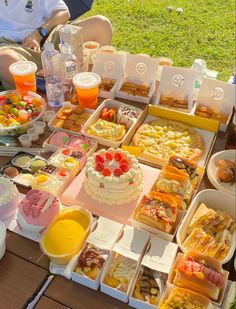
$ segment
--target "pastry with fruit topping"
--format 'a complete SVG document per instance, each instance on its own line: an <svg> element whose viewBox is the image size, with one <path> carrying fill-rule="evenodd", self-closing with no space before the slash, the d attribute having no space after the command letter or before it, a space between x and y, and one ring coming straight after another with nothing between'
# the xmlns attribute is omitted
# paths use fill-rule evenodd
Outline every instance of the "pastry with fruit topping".
<svg viewBox="0 0 236 309"><path fill-rule="evenodd" d="M121 124L125 125L126 129L129 129L134 123L140 115L142 111L132 106L127 106L123 105L118 111L117 117L117 121L120 125Z"/></svg>
<svg viewBox="0 0 236 309"><path fill-rule="evenodd" d="M41 234L49 225L53 220L60 210L61 206L59 198L47 192L38 190L30 190L27 194L23 200L22 200L18 206L17 217L17 223L20 229L26 232L34 234Z"/></svg>
<svg viewBox="0 0 236 309"><path fill-rule="evenodd" d="M102 149L98 152L93 154L87 161L85 172L86 175L85 180L85 188L87 193L94 199L101 203L112 204L123 204L131 201L137 198L141 192L143 185L143 177L137 159L126 151L110 148L108 150Z"/></svg>
<svg viewBox="0 0 236 309"><path fill-rule="evenodd" d="M96 279L100 272L103 267L105 260L103 256L104 250L99 249L93 245L91 244L87 244L87 245L81 254L79 258L77 268L76 266L75 272L79 274L85 275L94 280Z"/></svg>

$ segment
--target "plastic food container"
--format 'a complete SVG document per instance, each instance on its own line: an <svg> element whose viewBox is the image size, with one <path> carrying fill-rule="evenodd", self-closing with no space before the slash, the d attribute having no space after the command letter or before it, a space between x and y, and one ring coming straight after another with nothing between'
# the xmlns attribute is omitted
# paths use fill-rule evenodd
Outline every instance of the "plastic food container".
<svg viewBox="0 0 236 309"><path fill-rule="evenodd" d="M41 109L39 114L34 118L33 118L27 123L15 126L7 126L9 127L0 126L0 136L10 135L11 136L18 136L26 132L28 128L32 127L35 121L39 120L43 115L45 111L46 107L46 105L44 99L39 95L35 93L29 91L28 93L27 91L27 99L31 100L36 99L40 101L41 103ZM6 91L0 92L0 98L3 96L9 95L14 95L19 96L18 92L15 90L8 90L10 91ZM1 104L1 99L0 102ZM1 111L1 106L0 109Z"/></svg>
<svg viewBox="0 0 236 309"><path fill-rule="evenodd" d="M64 209L59 213L43 235L40 241L40 246L43 252L48 256L51 261L56 264L63 265L67 264L71 259L74 256L80 251L88 235L93 219L91 213L87 210L80 207L73 206L68 209Z"/></svg>
<svg viewBox="0 0 236 309"><path fill-rule="evenodd" d="M196 211L201 203L203 203L209 208L216 210L221 210L226 212L236 221L235 208L235 199L232 195L222 192L216 190L208 189L209 190L204 190L198 193L193 200L189 208L187 213L182 222L179 228L176 236L177 242L182 252L186 253L187 251L182 245L187 236L187 229ZM227 263L231 259L233 255L235 250L236 240L236 233L235 230L232 236L230 248L225 258L219 262L223 264Z"/></svg>
<svg viewBox="0 0 236 309"><path fill-rule="evenodd" d="M6 235L6 230L5 226L1 220L0 223L0 261L1 259L4 255L6 250L6 241L5 243Z"/></svg>

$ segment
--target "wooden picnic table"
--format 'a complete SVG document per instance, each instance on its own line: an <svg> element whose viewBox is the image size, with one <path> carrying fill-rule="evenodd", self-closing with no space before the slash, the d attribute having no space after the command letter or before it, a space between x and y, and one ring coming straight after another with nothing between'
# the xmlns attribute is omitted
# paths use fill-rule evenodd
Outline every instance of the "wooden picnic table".
<svg viewBox="0 0 236 309"><path fill-rule="evenodd" d="M0 262L0 309L12 309L25 308L28 302L40 289L49 275L49 260L42 252L38 244L11 231L7 231L7 250L5 255ZM98 291L94 291L70 280L68 280L59 275L54 277L37 304L35 308L40 309L63 309L67 308L84 309L94 308L99 309L116 309L131 308L126 304ZM212 154L225 149L225 145L227 137L227 133L219 132L213 149ZM233 265L233 258L230 262L224 265L224 269L229 270L230 274L229 279L235 280L235 273ZM200 190L208 189L213 187L205 174L199 189ZM34 146L40 146L50 133L48 130ZM10 158L1 156L0 159L0 166ZM19 186L18 188L20 192L25 193L28 191ZM140 108L145 108L144 104L134 104Z"/></svg>

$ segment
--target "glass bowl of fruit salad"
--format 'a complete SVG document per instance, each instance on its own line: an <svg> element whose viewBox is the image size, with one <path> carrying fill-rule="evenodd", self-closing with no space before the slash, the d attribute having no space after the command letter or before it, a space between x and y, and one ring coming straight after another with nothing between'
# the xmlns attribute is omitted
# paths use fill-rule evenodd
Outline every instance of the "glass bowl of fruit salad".
<svg viewBox="0 0 236 309"><path fill-rule="evenodd" d="M46 108L45 100L39 95L30 91L22 97L17 91L13 90L6 91L0 92L0 135L3 136L3 135L18 136L26 132L28 128L33 126L33 123L41 118Z"/></svg>

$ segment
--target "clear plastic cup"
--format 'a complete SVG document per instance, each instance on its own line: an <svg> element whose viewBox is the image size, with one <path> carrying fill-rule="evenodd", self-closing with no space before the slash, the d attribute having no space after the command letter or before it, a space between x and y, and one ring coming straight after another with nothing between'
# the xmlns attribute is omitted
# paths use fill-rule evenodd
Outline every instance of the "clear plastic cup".
<svg viewBox="0 0 236 309"><path fill-rule="evenodd" d="M73 83L75 87L77 95L77 100L78 98L79 103L82 107L86 107L88 108L95 109L97 108L98 100L98 85L100 84L101 80L100 76L98 74L91 72L82 72L84 73L79 73L75 75L73 79Z"/></svg>
<svg viewBox="0 0 236 309"><path fill-rule="evenodd" d="M100 53L101 52L106 53L112 53L116 52L116 48L110 45L106 45L99 48Z"/></svg>
<svg viewBox="0 0 236 309"><path fill-rule="evenodd" d="M27 134L24 134L22 135L18 138L20 142L23 147L31 147L32 143L32 139L31 135Z"/></svg>
<svg viewBox="0 0 236 309"><path fill-rule="evenodd" d="M34 141L37 141L39 139L39 135L36 129L35 128L31 128L27 130L27 135L28 133L31 137L33 142Z"/></svg>
<svg viewBox="0 0 236 309"><path fill-rule="evenodd" d="M94 41L87 41L83 43L84 52L89 55L89 64L92 64L92 55L96 53L100 47L100 44L98 42Z"/></svg>
<svg viewBox="0 0 236 309"><path fill-rule="evenodd" d="M10 65L9 69L14 79L17 91L23 96L23 95L27 94L27 90L28 91L36 92L36 75L37 67L35 63L30 61L19 61Z"/></svg>
<svg viewBox="0 0 236 309"><path fill-rule="evenodd" d="M89 68L89 54L84 51L83 54L83 59L84 67L84 71L87 72Z"/></svg>
<svg viewBox="0 0 236 309"><path fill-rule="evenodd" d="M39 135L43 134L45 131L46 124L44 122L40 121L35 121L37 122L34 122L33 126L36 130Z"/></svg>
<svg viewBox="0 0 236 309"><path fill-rule="evenodd" d="M56 112L55 114L55 111L51 110L47 110L43 115L43 121L46 123L50 122L55 116Z"/></svg>

